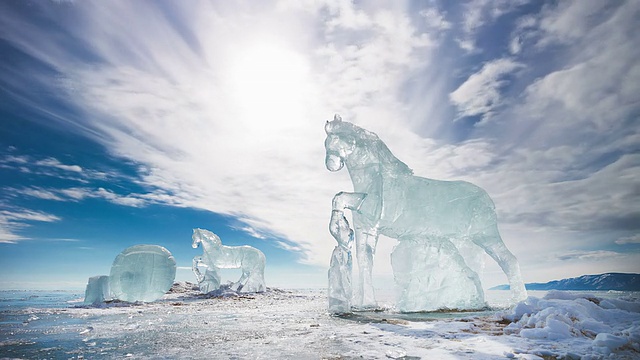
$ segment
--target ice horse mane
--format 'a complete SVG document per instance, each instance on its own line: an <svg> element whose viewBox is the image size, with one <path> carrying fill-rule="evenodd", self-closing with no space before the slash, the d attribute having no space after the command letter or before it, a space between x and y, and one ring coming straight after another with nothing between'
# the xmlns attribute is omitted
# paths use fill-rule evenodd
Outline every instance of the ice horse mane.
<svg viewBox="0 0 640 360"><path fill-rule="evenodd" d="M396 176L401 175L413 175L413 170L392 154L386 145L376 134L351 123L342 121L340 117L336 115L333 121L327 123L325 127L327 134L332 134L338 136L343 139L353 139L356 147L368 151L371 155L377 159L385 174Z"/></svg>

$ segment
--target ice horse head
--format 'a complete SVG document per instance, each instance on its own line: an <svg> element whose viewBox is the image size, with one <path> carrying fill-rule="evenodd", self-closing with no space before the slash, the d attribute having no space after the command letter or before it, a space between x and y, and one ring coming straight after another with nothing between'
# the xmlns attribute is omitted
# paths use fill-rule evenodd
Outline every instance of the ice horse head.
<svg viewBox="0 0 640 360"><path fill-rule="evenodd" d="M197 229L193 229L192 242L192 248L198 248L199 244L203 244L203 247L217 246L221 246L221 239L214 233L210 231L203 229L195 228Z"/></svg>
<svg viewBox="0 0 640 360"><path fill-rule="evenodd" d="M451 307L446 304L446 296L424 296L430 289L420 289L428 284L451 288L451 294L457 294L459 301L456 307L477 307L484 303L481 285L477 274L467 266L459 250L467 244L473 244L482 249L497 262L508 277L514 298L520 300L527 297L516 258L505 246L498 232L497 221L493 202L484 190L470 183L462 181L442 181L414 176L412 170L395 156L376 134L344 121L337 114L332 121L326 121L325 162L328 171L338 171L346 166L353 184L354 192L340 192L333 198L333 210L352 210L355 232L357 261L360 275L357 283L355 307L370 307L375 305L371 275L373 256L380 234L399 240L399 244L392 255L392 263L396 282L402 289L407 310L426 310L410 299L417 297L444 301L441 307ZM442 273L457 273L456 279L467 284L457 288L446 281L452 277L425 272L438 270ZM442 264L439 268L427 263L438 261L456 264L448 268ZM461 298L460 293L472 295Z"/></svg>

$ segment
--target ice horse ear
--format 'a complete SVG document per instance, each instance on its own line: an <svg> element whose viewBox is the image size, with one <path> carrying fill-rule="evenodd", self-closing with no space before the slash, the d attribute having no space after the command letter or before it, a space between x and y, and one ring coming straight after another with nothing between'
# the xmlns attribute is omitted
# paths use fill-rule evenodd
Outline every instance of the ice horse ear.
<svg viewBox="0 0 640 360"><path fill-rule="evenodd" d="M336 124L342 123L342 119L340 115L336 114L335 113L333 121L326 121L325 128L325 132L328 134L332 132L333 128Z"/></svg>

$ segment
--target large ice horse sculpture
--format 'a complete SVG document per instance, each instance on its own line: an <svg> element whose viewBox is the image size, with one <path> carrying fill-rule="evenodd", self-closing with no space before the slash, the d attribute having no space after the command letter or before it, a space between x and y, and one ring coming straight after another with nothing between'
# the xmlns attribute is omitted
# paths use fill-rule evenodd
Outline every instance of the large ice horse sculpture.
<svg viewBox="0 0 640 360"><path fill-rule="evenodd" d="M330 225L334 237L345 251L344 241L339 240L345 231L334 230L345 226L342 211L348 209L352 211L355 234L356 252L359 274L353 307L362 309L377 307L371 277L374 253L379 234L399 240L391 258L396 284L400 289L397 306L403 311L434 310L440 308L475 308L484 306L484 296L478 274L468 266L459 249L475 243L497 262L507 276L514 300L527 298L516 257L506 248L500 236L493 202L485 191L479 187L465 181L442 181L414 176L410 168L394 156L376 134L343 120L337 114L332 121L327 121L325 127L326 168L334 172L346 166L354 187L354 192L339 192L334 196L332 219Z"/></svg>
<svg viewBox="0 0 640 360"><path fill-rule="evenodd" d="M204 229L194 229L192 237L192 247L196 248L202 243L203 255L194 257L193 262L193 271L196 276L200 290L206 294L219 288L221 279L218 273L219 269L223 268L232 269L240 268L242 272L241 278L231 285L231 289L240 292L252 293L253 292L264 292L266 289L264 278L264 272L266 260L265 255L259 250L253 247L247 245L241 246L227 246L223 245L219 237L212 232ZM204 274L200 271L200 267L206 267Z"/></svg>

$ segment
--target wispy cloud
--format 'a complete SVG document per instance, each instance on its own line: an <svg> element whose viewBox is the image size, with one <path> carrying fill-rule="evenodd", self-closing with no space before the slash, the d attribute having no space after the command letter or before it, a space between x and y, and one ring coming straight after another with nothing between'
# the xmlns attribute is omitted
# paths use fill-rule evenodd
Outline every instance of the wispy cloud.
<svg viewBox="0 0 640 360"><path fill-rule="evenodd" d="M237 228L237 229L243 231L253 237L258 239L262 239L263 240L267 238L265 234L262 233L257 231L253 228L249 226L242 226Z"/></svg>
<svg viewBox="0 0 640 360"><path fill-rule="evenodd" d="M30 210L18 211L15 212L6 210L2 210L0 213L4 220L13 221L13 220L30 221L36 221L51 222L60 220L60 218L54 215L44 213Z"/></svg>
<svg viewBox="0 0 640 360"><path fill-rule="evenodd" d="M15 169L24 173L54 177L64 179L75 180L81 182L86 182L86 178L97 174L87 174L80 166L65 164L52 157L42 158L36 158L32 156L24 155L4 154L0 156L0 167L8 169ZM14 148L13 152L18 151Z"/></svg>
<svg viewBox="0 0 640 360"><path fill-rule="evenodd" d="M478 32L482 27L495 22L498 18L515 10L519 7L529 2L529 0L519 0L515 1L503 0L473 0L468 2L463 6L461 26L462 30L457 39L458 45L464 50L470 52L478 52L479 50L476 44L476 36Z"/></svg>
<svg viewBox="0 0 640 360"><path fill-rule="evenodd" d="M135 207L139 207L144 205L145 201L135 196L122 196L117 194L112 191L103 188L98 188L94 193L93 192L94 196L103 198L111 202L121 205Z"/></svg>
<svg viewBox="0 0 640 360"><path fill-rule="evenodd" d="M584 260L602 260L607 259L613 257L617 257L622 254L612 251L598 250L595 251L574 251L558 256L558 259L563 261Z"/></svg>
<svg viewBox="0 0 640 360"><path fill-rule="evenodd" d="M435 7L431 7L420 11L420 15L424 18L428 28L438 31L443 31L451 29L454 25L446 19L445 15Z"/></svg>
<svg viewBox="0 0 640 360"><path fill-rule="evenodd" d="M126 194L119 194L111 190L102 187L94 188L83 188L79 187L64 189L48 189L31 187L22 189L14 188L5 188L4 190L10 193L14 196L19 195L37 198L45 200L78 202L88 198L99 199L103 199L112 203L125 206L136 207L141 207L151 203L168 203L168 195L160 193L158 194L150 193L140 194L136 193Z"/></svg>
<svg viewBox="0 0 640 360"><path fill-rule="evenodd" d="M53 222L61 220L60 217L42 212L25 209L16 209L12 210L0 210L0 243L15 243L22 240L26 240L29 238L19 235L20 230L24 229L34 222Z"/></svg>
<svg viewBox="0 0 640 360"><path fill-rule="evenodd" d="M42 189L30 188L19 190L9 189L5 189L5 191L10 191L14 193L16 192L21 193L25 195L41 199L50 200L62 201L64 199L54 193L54 192Z"/></svg>
<svg viewBox="0 0 640 360"><path fill-rule="evenodd" d="M46 167L50 167L72 172L82 173L82 169L80 166L76 165L67 165L62 163L58 160L50 157L43 160L39 160L34 164L37 165Z"/></svg>
<svg viewBox="0 0 640 360"><path fill-rule="evenodd" d="M640 244L640 233L633 235L632 236L622 237L616 240L615 239L615 243L619 245L632 244Z"/></svg>
<svg viewBox="0 0 640 360"><path fill-rule="evenodd" d="M479 71L471 76L455 90L449 94L450 99L457 108L460 117L479 115L483 120L487 120L492 114L494 110L502 106L502 101L501 90L509 82L505 79L510 75L513 76L515 71L524 67L524 65L508 58L502 58L485 63Z"/></svg>

